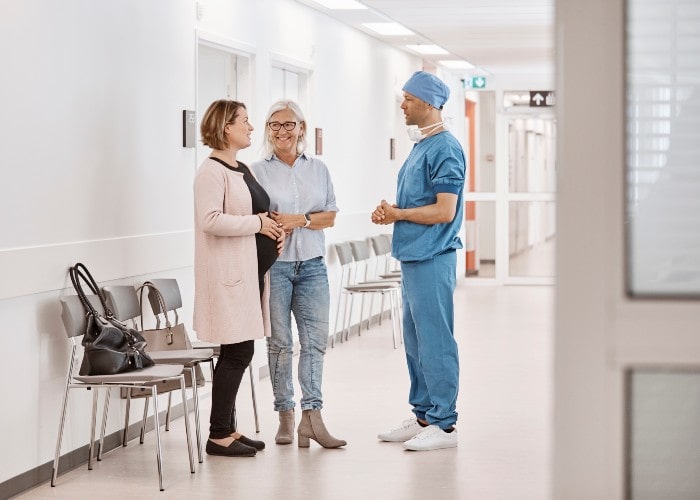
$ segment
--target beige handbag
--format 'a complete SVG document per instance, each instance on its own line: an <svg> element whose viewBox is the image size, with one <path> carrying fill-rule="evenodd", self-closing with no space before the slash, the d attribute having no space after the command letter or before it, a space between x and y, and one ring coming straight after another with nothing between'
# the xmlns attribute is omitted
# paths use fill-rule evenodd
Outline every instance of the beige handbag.
<svg viewBox="0 0 700 500"><path fill-rule="evenodd" d="M175 312L175 325L171 323L163 296L155 285L148 280L138 289L139 295L139 303L141 310L141 324L140 333L147 343L146 352L174 350L193 350L185 325L179 322L176 310ZM156 313L156 327L152 329L143 329L143 318L144 292L148 288L149 298L153 295L160 306L160 310L163 314L165 325L161 327L160 315ZM168 392L179 388L177 381L169 381L159 385L158 389L159 393ZM198 388L205 385L205 378L201 368L198 363L195 367L195 374ZM148 396L149 392L132 389L132 398ZM192 382L189 370L185 370L184 374L187 387L192 387ZM126 398L126 389L122 389L122 398Z"/></svg>
<svg viewBox="0 0 700 500"><path fill-rule="evenodd" d="M149 281L147 281L138 289L139 295L139 304L141 308L141 333L148 343L146 351L180 350L193 349L190 340L185 328L184 324L178 322L177 312L175 310L175 326L171 324L163 297L158 288ZM153 294L163 314L165 321L164 328L161 328L160 314L156 314L156 328L145 330L143 327L143 297L145 289L148 289L149 297Z"/></svg>

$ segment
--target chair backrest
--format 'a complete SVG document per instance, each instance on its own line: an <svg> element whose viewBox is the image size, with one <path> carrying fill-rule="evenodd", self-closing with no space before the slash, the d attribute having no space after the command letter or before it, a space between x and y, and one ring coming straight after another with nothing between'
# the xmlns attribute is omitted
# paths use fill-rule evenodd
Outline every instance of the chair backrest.
<svg viewBox="0 0 700 500"><path fill-rule="evenodd" d="M335 244L335 248L340 262L343 267L353 262L353 254L351 246L348 242L341 243Z"/></svg>
<svg viewBox="0 0 700 500"><path fill-rule="evenodd" d="M137 292L134 286L122 285L116 286L107 286L102 289L106 298L107 304L112 310L116 318L123 322L139 317L141 314Z"/></svg>
<svg viewBox="0 0 700 500"><path fill-rule="evenodd" d="M385 235L378 235L370 238L375 255L379 256L388 254L391 250L391 243Z"/></svg>
<svg viewBox="0 0 700 500"><path fill-rule="evenodd" d="M180 290L176 279L152 279L151 282L158 290L162 296L166 311L173 311L182 307L182 299ZM149 299L154 315L162 314L161 306L157 298L156 294L149 289Z"/></svg>
<svg viewBox="0 0 700 500"><path fill-rule="evenodd" d="M85 309L80 299L77 295L71 295L60 298L62 311L61 316L67 335L70 338L84 335L87 327L87 321ZM87 295L88 299L93 306L100 314L104 314L104 310L97 295Z"/></svg>
<svg viewBox="0 0 700 500"><path fill-rule="evenodd" d="M358 262L368 260L371 256L370 249L369 245L366 240L358 240L356 241L351 241L350 244L352 251L354 259Z"/></svg>

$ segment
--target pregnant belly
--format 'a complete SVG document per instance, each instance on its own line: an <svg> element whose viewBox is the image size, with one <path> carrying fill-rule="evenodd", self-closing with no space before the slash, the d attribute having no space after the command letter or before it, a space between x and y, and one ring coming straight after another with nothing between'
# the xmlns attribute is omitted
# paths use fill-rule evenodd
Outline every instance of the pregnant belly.
<svg viewBox="0 0 700 500"><path fill-rule="evenodd" d="M258 262L258 271L260 275L264 274L274 263L277 259L278 255L277 250L277 241L260 234L256 234L256 239Z"/></svg>

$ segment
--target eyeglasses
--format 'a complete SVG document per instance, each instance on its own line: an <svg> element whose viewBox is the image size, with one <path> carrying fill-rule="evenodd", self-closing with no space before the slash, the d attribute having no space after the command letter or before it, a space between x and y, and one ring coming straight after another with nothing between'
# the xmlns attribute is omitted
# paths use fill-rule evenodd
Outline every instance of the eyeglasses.
<svg viewBox="0 0 700 500"><path fill-rule="evenodd" d="M298 122L292 121L288 121L283 123L277 122L269 122L268 125L269 128L274 131L279 131L282 127L287 131L291 131L297 126Z"/></svg>

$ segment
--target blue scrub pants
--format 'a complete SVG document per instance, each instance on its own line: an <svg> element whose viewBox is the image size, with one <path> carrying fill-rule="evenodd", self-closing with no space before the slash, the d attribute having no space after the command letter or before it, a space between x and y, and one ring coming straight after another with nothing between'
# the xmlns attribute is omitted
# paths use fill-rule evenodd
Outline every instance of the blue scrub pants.
<svg viewBox="0 0 700 500"><path fill-rule="evenodd" d="M403 334L410 381L409 401L416 416L443 429L448 429L457 422L456 405L459 381L459 364L457 343L454 338L454 305L453 296L456 283L456 251L450 251L425 261L415 262L402 262Z"/></svg>

